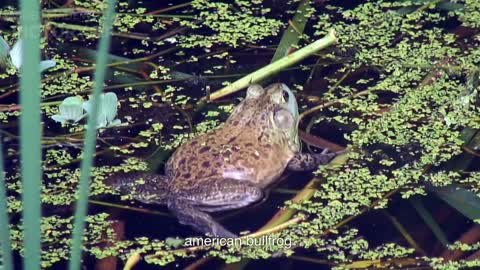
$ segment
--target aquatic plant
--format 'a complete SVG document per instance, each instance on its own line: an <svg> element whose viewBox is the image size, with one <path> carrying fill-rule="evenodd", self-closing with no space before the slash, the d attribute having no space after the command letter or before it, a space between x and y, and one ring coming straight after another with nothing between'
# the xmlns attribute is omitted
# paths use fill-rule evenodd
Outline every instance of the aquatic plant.
<svg viewBox="0 0 480 270"><path fill-rule="evenodd" d="M59 106L59 114L54 115L53 114L52 119L63 124L69 121L77 122L82 119L85 115L83 112L84 109L82 105L84 104L83 98L76 96L75 97L71 97L65 98Z"/></svg>
<svg viewBox="0 0 480 270"><path fill-rule="evenodd" d="M69 121L78 122L87 115L91 115L93 103L92 99L85 101L79 96L65 98L59 106L59 113L51 116L52 119L63 124ZM100 95L100 107L101 109L97 116L97 129L112 127L121 125L121 120L115 118L117 115L118 99L115 93L109 92ZM83 113L85 109L86 114Z"/></svg>
<svg viewBox="0 0 480 270"><path fill-rule="evenodd" d="M23 41L20 39L16 42L11 49L6 41L0 35L0 65L4 67L8 67L11 63L18 70L20 69L23 62L22 48ZM44 60L40 62L40 73L48 69L55 67L56 63L54 60Z"/></svg>
<svg viewBox="0 0 480 270"><path fill-rule="evenodd" d="M100 95L100 111L98 114L97 127L98 129L102 128L118 126L122 123L120 120L115 118L117 114L118 99L115 93L111 92L105 93ZM91 99L87 100L89 101L83 102L82 107L88 114L92 114L92 109L93 103Z"/></svg>

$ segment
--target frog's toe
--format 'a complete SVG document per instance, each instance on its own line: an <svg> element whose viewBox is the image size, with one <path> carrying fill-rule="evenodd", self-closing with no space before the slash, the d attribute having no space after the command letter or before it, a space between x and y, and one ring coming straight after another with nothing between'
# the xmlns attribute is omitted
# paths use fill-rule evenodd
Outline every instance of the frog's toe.
<svg viewBox="0 0 480 270"><path fill-rule="evenodd" d="M213 219L210 215L200 210L191 204L191 202L187 200L176 198L178 199L173 199L168 202L168 207L175 215L178 219L180 223L185 225L189 225L195 228L196 230L208 235L216 237L238 237L229 231L220 224Z"/></svg>
<svg viewBox="0 0 480 270"><path fill-rule="evenodd" d="M346 152L346 150L335 152L330 152L328 148L326 148L320 153L313 154L307 153L298 153L289 161L288 165L288 169L295 171L305 171L317 169L319 165L325 164L331 161L335 157Z"/></svg>
<svg viewBox="0 0 480 270"><path fill-rule="evenodd" d="M118 193L124 194L134 187L134 181L130 181L130 178L128 174L122 174L115 174L108 176L104 182L104 184L114 190L120 192Z"/></svg>
<svg viewBox="0 0 480 270"><path fill-rule="evenodd" d="M236 238L239 236L229 231L222 226L213 226L212 230L213 234L213 236L217 237L228 238Z"/></svg>
<svg viewBox="0 0 480 270"><path fill-rule="evenodd" d="M270 256L273 258L278 258L285 257L285 252L281 251L278 251L274 253Z"/></svg>
<svg viewBox="0 0 480 270"><path fill-rule="evenodd" d="M152 174L141 172L134 172L132 173L120 173L114 174L107 178L105 182L106 185L117 191L121 194L128 194L134 199L146 203L150 203L165 204L167 198L166 181L166 177L162 175Z"/></svg>

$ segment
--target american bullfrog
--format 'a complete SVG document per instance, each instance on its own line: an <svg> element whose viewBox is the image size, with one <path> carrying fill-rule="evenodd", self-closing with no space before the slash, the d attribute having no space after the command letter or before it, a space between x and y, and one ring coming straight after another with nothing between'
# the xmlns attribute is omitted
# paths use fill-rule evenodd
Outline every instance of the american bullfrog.
<svg viewBox="0 0 480 270"><path fill-rule="evenodd" d="M317 154L301 153L298 132L298 123L299 119L297 103L291 90L284 84L273 84L264 89L259 84L248 87L246 97L234 110L227 121L214 130L193 139L180 146L166 163L165 175L142 173L142 172L114 175L108 180L109 184L122 193L129 194L135 199L144 203L155 204L166 204L171 212L176 216L181 224L189 225L206 234L219 237L235 237L235 235L213 219L208 213L244 207L263 199L268 189L286 169L297 171L312 170L330 161L338 153L330 153L326 150Z"/></svg>

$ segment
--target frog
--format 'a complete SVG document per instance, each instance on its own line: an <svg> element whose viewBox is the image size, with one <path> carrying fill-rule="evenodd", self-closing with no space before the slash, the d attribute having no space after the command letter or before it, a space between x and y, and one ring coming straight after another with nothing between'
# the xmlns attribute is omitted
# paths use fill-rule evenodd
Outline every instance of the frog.
<svg viewBox="0 0 480 270"><path fill-rule="evenodd" d="M265 200L269 191L285 170L302 171L313 170L333 159L340 152L330 152L326 148L320 153L302 153L298 132L299 116L297 101L292 91L284 83L275 83L264 88L257 84L250 85L247 89L245 98L238 104L225 122L217 127L186 142L176 149L166 163L164 175L144 172L123 173L112 176L107 181L110 186L122 194L128 194L132 198L143 203L166 205L181 224L191 226L203 234L216 237L238 237L235 233L231 232L212 217L210 213L242 208Z"/></svg>

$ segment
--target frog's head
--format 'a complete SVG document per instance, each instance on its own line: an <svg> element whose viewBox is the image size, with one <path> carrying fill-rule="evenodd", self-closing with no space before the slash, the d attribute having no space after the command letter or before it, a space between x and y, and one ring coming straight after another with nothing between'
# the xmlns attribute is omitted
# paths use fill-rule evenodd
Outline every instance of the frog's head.
<svg viewBox="0 0 480 270"><path fill-rule="evenodd" d="M294 151L298 151L300 146L298 135L298 125L299 119L298 106L294 95L290 89L284 84L273 84L263 89L260 85L252 85L248 87L246 97L235 109L227 121L227 124L233 125L239 128L246 127L254 128L266 134L270 139L285 143Z"/></svg>

